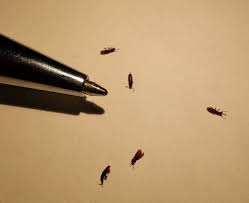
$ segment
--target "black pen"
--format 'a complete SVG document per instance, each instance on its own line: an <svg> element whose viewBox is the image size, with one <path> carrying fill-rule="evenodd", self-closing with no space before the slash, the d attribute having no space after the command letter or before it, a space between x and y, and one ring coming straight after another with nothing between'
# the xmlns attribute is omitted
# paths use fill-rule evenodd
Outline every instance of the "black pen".
<svg viewBox="0 0 249 203"><path fill-rule="evenodd" d="M107 90L99 85L95 83L90 81L87 75L73 69L31 49L4 36L0 34L0 83L17 86L41 90L82 97L84 94L91 95L107 95Z"/></svg>

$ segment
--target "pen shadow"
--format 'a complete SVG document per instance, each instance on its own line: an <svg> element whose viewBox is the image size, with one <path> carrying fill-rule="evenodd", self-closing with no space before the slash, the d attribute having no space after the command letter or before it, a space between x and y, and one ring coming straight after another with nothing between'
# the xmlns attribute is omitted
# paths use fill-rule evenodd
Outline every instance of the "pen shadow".
<svg viewBox="0 0 249 203"><path fill-rule="evenodd" d="M86 97L79 97L66 95L62 94L54 93L38 90L21 87L13 86L4 84L0 84L0 104L7 105L15 106L34 109L47 111L67 114L74 115L79 115L80 113L101 115L105 112L103 108L92 102L86 100Z"/></svg>

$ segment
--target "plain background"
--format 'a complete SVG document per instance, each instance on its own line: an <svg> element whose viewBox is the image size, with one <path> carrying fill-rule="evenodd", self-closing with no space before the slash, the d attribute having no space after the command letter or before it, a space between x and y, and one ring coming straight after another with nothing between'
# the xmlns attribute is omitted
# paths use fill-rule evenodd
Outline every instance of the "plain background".
<svg viewBox="0 0 249 203"><path fill-rule="evenodd" d="M0 167L0 203L81 203L129 203L163 202L176 203L249 203L249 197L249 69L249 2L245 0L146 0L106 1L88 0L45 0L41 1L29 0L0 0L0 32L55 59L89 75L95 81L107 88L110 93L105 97L86 97L91 101L105 109L105 113L100 115L81 113L76 115L1 104ZM207 105L229 111L225 120L209 114L206 110ZM134 170L129 166L130 160L139 147L145 152L144 158L137 162ZM98 185L101 172L109 163L111 167L111 172L103 188ZM111 46L119 48L118 52L105 56L99 55L100 49ZM131 72L134 78L134 92L125 87L127 83L127 76Z"/></svg>

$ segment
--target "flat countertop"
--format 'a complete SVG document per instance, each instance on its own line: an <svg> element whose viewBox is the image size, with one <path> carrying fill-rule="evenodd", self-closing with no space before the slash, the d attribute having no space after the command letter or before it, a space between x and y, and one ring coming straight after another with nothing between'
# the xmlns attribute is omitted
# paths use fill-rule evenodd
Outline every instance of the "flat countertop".
<svg viewBox="0 0 249 203"><path fill-rule="evenodd" d="M156 0L97 1L91 0L58 1L54 0L35 1L31 0L13 1L1 0L0 5L0 32L5 35L40 52L89 75L91 79L107 88L110 93L104 97L87 97L88 104L81 104L81 100L66 96L42 93L0 86L1 135L0 140L0 203L6 203L128 203L249 203L249 197L249 34L249 2L243 0L231 1L219 0L215 1L173 0L162 1ZM225 119L208 113L206 109L208 105L228 111ZM102 189L99 185L100 174L107 165L111 165L111 172ZM136 163L134 170L129 165L134 154L140 148L145 152L144 157ZM103 56L98 53L105 47L116 47L119 51ZM134 91L127 88L127 76L131 72L134 78Z"/></svg>

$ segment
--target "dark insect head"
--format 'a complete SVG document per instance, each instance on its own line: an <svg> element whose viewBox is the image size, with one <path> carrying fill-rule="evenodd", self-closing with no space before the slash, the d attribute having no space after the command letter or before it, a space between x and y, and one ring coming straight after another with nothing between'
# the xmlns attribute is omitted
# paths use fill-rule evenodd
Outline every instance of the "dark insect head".
<svg viewBox="0 0 249 203"><path fill-rule="evenodd" d="M137 160L134 158L131 160L131 164L134 168L134 166Z"/></svg>

